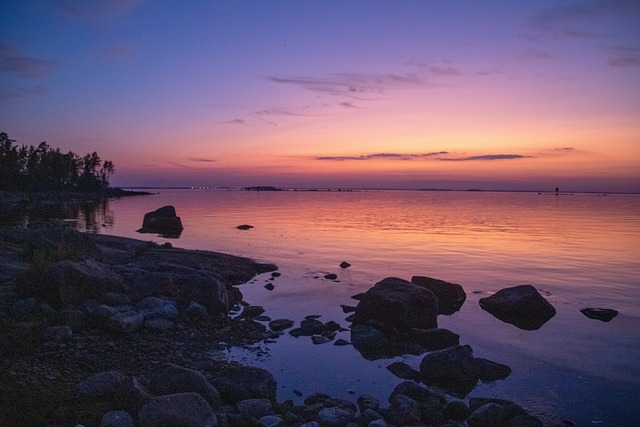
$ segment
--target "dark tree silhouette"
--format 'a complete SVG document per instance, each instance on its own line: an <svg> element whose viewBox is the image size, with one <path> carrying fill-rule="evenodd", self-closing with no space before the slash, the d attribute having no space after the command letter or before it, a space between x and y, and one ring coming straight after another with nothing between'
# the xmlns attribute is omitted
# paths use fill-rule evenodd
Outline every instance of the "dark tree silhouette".
<svg viewBox="0 0 640 427"><path fill-rule="evenodd" d="M45 142L40 143L37 147L31 146L20 146L14 145L16 141L9 138L3 131L0 135L0 190L12 192L62 191L83 192L99 192L109 187L109 179L114 171L113 161L102 161L96 151L81 157L72 152L62 153L59 148L54 149Z"/></svg>

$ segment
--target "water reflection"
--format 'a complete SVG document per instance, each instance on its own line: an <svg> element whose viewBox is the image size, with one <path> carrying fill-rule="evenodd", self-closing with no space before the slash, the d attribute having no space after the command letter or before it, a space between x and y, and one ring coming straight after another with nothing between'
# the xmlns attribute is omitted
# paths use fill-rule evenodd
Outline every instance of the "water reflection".
<svg viewBox="0 0 640 427"><path fill-rule="evenodd" d="M0 206L0 227L39 228L63 224L68 225L81 232L99 233L111 230L114 224L114 215L109 206L110 199L103 199L95 201L71 201L59 202L55 201L39 203L28 206Z"/></svg>

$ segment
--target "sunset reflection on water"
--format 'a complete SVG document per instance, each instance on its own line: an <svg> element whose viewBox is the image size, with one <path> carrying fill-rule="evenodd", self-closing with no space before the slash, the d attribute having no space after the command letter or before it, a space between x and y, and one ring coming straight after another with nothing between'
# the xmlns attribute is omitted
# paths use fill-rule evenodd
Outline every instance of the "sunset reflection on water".
<svg viewBox="0 0 640 427"><path fill-rule="evenodd" d="M263 306L271 318L288 318L298 322L309 314L321 315L324 321L333 320L348 327L341 305L355 305L352 295L363 292L387 276L409 279L417 274L461 284L468 298L458 313L438 317L438 325L460 334L460 343L471 345L477 357L486 357L511 366L513 373L504 381L478 385L471 395L512 399L541 413L562 414L584 424L600 418L622 425L640 414L623 399L640 392L640 303L640 195L599 195L585 194L387 191L337 192L265 192L186 190L160 190L158 195L112 199L106 212L112 220L104 223L101 232L163 243L167 241L178 247L219 251L276 263L282 276L272 281L268 274L240 287L246 301ZM379 363L364 361L353 347L313 346L310 341L284 336L269 346L266 356L257 356L250 351L231 349L229 357L274 371L279 385L279 399L297 399L291 390L304 387L351 400L353 393L373 393L384 400L399 381L384 368L389 362L402 361L415 365L419 360L407 356ZM558 313L537 331L524 331L491 316L479 307L478 300L503 288L523 284L533 284L556 309ZM153 235L136 233L145 213L166 205L174 205L185 227L179 239L166 239ZM586 306L617 309L621 314L608 324L587 318L579 311ZM336 273L337 281L323 279L325 273ZM254 226L247 231L235 228L243 223ZM345 270L338 266L343 260L352 265ZM337 337L349 340L348 331ZM274 290L265 289L266 282L274 285ZM330 370L331 376L318 374Z"/></svg>

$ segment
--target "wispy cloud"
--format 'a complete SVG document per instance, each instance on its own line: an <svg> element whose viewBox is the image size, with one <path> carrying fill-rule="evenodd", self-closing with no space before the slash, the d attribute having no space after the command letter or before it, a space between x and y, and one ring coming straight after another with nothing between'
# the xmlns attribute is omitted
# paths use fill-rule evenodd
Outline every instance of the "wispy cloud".
<svg viewBox="0 0 640 427"><path fill-rule="evenodd" d="M465 157L453 158L440 158L437 160L446 161L485 161L508 160L521 159L532 158L536 158L533 156L514 154L493 154L491 155L482 155Z"/></svg>
<svg viewBox="0 0 640 427"><path fill-rule="evenodd" d="M313 114L308 114L298 111L304 111L309 109L309 107L301 107L296 111L290 109L276 108L270 108L261 110L254 112L255 115L262 116L288 116L305 117L309 117L316 116Z"/></svg>
<svg viewBox="0 0 640 427"><path fill-rule="evenodd" d="M414 160L431 158L437 156L450 154L445 151L415 154L389 153L378 153L355 156L318 156L314 158L315 160L330 161L362 161L382 159L393 160Z"/></svg>
<svg viewBox="0 0 640 427"><path fill-rule="evenodd" d="M139 4L143 3L146 0L54 0L51 4L55 8L68 17L75 20L96 22L104 22L123 15Z"/></svg>
<svg viewBox="0 0 640 427"><path fill-rule="evenodd" d="M188 157L187 159L192 162L207 163L214 163L218 161L219 160L207 158L200 158Z"/></svg>
<svg viewBox="0 0 640 427"><path fill-rule="evenodd" d="M32 88L16 89L11 90L9 89L0 89L0 102L6 101L10 99L17 98L32 96L37 96L42 95L46 93L42 86L36 86Z"/></svg>
<svg viewBox="0 0 640 427"><path fill-rule="evenodd" d="M59 67L60 63L56 61L29 56L19 50L16 46L6 43L0 42L0 71L17 75L26 78L33 78L42 76L47 74Z"/></svg>
<svg viewBox="0 0 640 427"><path fill-rule="evenodd" d="M313 76L272 76L265 78L274 83L297 86L303 89L328 95L345 97L357 99L368 99L372 96L379 96L391 90L398 89L409 89L421 86L433 85L424 73L406 73L402 74L390 73L371 74L367 73L336 73L321 77Z"/></svg>
<svg viewBox="0 0 640 427"><path fill-rule="evenodd" d="M235 119L228 120L223 123L227 124L245 124L246 120L244 119L239 118L235 118Z"/></svg>
<svg viewBox="0 0 640 427"><path fill-rule="evenodd" d="M588 24L590 20L598 20L614 16L623 16L640 15L640 2L633 0L590 0L592 1L577 2L573 4L557 6L546 9L530 17L528 21L528 26L530 30L544 33L555 38L599 38L604 36L591 30Z"/></svg>
<svg viewBox="0 0 640 427"><path fill-rule="evenodd" d="M371 161L376 160L413 161L425 160L461 162L462 161L487 161L514 160L532 158L536 158L535 156L516 154L496 154L469 156L462 156L446 151L437 151L439 152L419 153L382 153L366 154L354 156L317 156L313 158L314 160L325 161ZM564 148L560 150L573 150L570 148Z"/></svg>
<svg viewBox="0 0 640 427"><path fill-rule="evenodd" d="M552 150L552 151L559 152L568 152L575 151L575 148L571 147L560 147Z"/></svg>
<svg viewBox="0 0 640 427"><path fill-rule="evenodd" d="M627 47L618 46L610 48L610 56L608 62L609 66L619 67L636 66L640 66L640 48L632 47Z"/></svg>

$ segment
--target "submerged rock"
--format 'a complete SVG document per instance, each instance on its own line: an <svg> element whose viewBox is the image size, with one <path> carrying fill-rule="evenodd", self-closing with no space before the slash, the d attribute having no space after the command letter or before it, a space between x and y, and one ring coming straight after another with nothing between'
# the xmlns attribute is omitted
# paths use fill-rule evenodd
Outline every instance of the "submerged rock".
<svg viewBox="0 0 640 427"><path fill-rule="evenodd" d="M542 325L555 316L556 312L555 308L531 285L522 285L514 287L502 289L493 295L479 300L480 307L500 320L525 330L538 330Z"/></svg>
<svg viewBox="0 0 640 427"><path fill-rule="evenodd" d="M458 397L465 397L475 386L479 380L487 382L505 378L512 372L508 366L480 358L475 358L471 347L466 345L452 347L444 350L440 350L429 353L424 357L420 365L421 380L426 384L440 387Z"/></svg>
<svg viewBox="0 0 640 427"><path fill-rule="evenodd" d="M618 311L617 310L601 308L586 308L579 311L589 318L599 320L604 322L608 322L618 315Z"/></svg>

